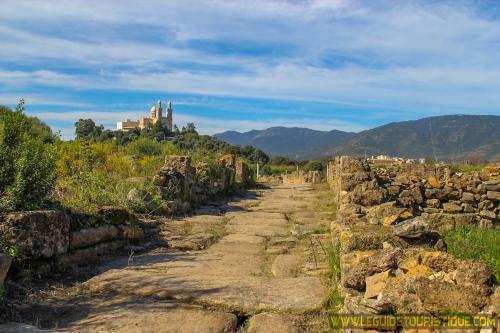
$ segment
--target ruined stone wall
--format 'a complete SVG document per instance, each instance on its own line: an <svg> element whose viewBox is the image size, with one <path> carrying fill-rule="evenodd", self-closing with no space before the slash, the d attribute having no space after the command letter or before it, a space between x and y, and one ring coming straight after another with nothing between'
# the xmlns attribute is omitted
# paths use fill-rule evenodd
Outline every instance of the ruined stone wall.
<svg viewBox="0 0 500 333"><path fill-rule="evenodd" d="M241 161L237 161L233 154L222 159L218 165L210 165L202 162L195 167L192 166L190 157L186 156L166 156L165 163L153 180L154 185L158 187L161 197L165 203L166 210L171 213L187 212L197 205L215 196L230 193L236 189L248 185L250 178L249 170L246 164Z"/></svg>
<svg viewBox="0 0 500 333"><path fill-rule="evenodd" d="M101 212L101 222L96 221L97 226L82 228L80 223L81 215L61 210L51 210L20 212L11 213L0 216L0 236L4 248L10 248L15 253L16 263L16 269L23 270L35 275L42 275L54 270L63 270L71 266L86 265L96 261L101 256L123 248L131 242L145 238L143 228L136 224L135 217L122 207L102 207Z"/></svg>
<svg viewBox="0 0 500 333"><path fill-rule="evenodd" d="M439 232L443 227L452 228L465 223L498 227L499 195L500 180L496 172L468 175L452 175L444 169L375 169L365 160L341 156L329 164L328 180L337 198L338 210L336 219L332 224L333 241L338 249L341 278L339 282L344 301L342 312L346 314L427 314L438 317L444 312L451 311L473 314L499 311L498 299L500 292L498 285L494 281L490 267L485 262L457 259L446 252L446 245ZM401 329L395 327L386 330Z"/></svg>
<svg viewBox="0 0 500 333"><path fill-rule="evenodd" d="M296 172L286 173L281 176L283 185L284 184L317 184L321 182L321 177L319 171L311 171L305 172L307 171L294 171Z"/></svg>

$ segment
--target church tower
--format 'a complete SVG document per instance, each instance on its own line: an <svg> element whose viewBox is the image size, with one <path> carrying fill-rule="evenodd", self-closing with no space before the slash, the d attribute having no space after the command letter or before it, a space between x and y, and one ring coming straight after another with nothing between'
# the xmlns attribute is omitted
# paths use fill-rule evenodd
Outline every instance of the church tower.
<svg viewBox="0 0 500 333"><path fill-rule="evenodd" d="M169 131L172 131L173 127L173 112L172 105L171 101L168 101L167 106L167 113L166 122L166 126Z"/></svg>

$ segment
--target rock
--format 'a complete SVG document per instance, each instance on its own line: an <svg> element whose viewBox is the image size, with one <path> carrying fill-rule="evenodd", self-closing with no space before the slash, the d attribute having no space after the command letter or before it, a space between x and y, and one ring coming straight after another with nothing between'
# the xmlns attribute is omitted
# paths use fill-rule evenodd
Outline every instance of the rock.
<svg viewBox="0 0 500 333"><path fill-rule="evenodd" d="M341 282L344 287L362 290L366 288L365 277L397 267L397 257L400 253L400 249L380 249L382 250L358 251L354 251L347 254L341 255Z"/></svg>
<svg viewBox="0 0 500 333"><path fill-rule="evenodd" d="M493 221L491 220L485 219L481 219L479 222L479 224L480 228L485 229L492 228L493 226Z"/></svg>
<svg viewBox="0 0 500 333"><path fill-rule="evenodd" d="M498 191L487 191L487 198L492 201L496 201L496 202L500 201L500 192Z"/></svg>
<svg viewBox="0 0 500 333"><path fill-rule="evenodd" d="M426 311L435 314L445 311L454 311L472 314L478 313L488 302L488 298L486 294L478 293L477 289L454 284L435 279L431 280L423 277L418 277L415 281L415 292L423 307Z"/></svg>
<svg viewBox="0 0 500 333"><path fill-rule="evenodd" d="M431 229L426 221L421 217L415 217L417 218L410 219L399 223L391 227L392 233L396 236L406 238L418 238L424 235L431 234Z"/></svg>
<svg viewBox="0 0 500 333"><path fill-rule="evenodd" d="M472 203L474 203L475 200L474 195L473 193L464 192L462 195L462 201Z"/></svg>
<svg viewBox="0 0 500 333"><path fill-rule="evenodd" d="M451 272L455 270L457 266L457 262L455 258L451 255L445 252L439 251L425 251L420 254L420 263L429 267L435 271L440 271Z"/></svg>
<svg viewBox="0 0 500 333"><path fill-rule="evenodd" d="M432 275L433 273L431 269L427 266L419 264L418 265L411 267L406 271L406 273L408 276L417 277L421 276L426 277L428 277Z"/></svg>
<svg viewBox="0 0 500 333"><path fill-rule="evenodd" d="M393 201L385 203L372 207L368 208L366 216L368 220L368 223L373 224L380 224L384 221L385 223L385 218L393 216L396 216L396 220L403 211L405 211L405 208L396 207L396 201Z"/></svg>
<svg viewBox="0 0 500 333"><path fill-rule="evenodd" d="M120 229L121 237L125 240L136 240L143 239L145 235L143 229L137 226L127 225L121 225L117 227Z"/></svg>
<svg viewBox="0 0 500 333"><path fill-rule="evenodd" d="M485 185L486 190L491 191L500 191L500 180L491 180L484 182L484 187Z"/></svg>
<svg viewBox="0 0 500 333"><path fill-rule="evenodd" d="M457 191L449 187L444 187L446 188L439 189L433 188L429 188L425 190L425 197L428 199L438 199L442 201L456 200L459 199L459 195Z"/></svg>
<svg viewBox="0 0 500 333"><path fill-rule="evenodd" d="M300 267L303 261L302 257L298 255L288 254L281 254L276 257L272 265L271 270L272 274L277 277L292 277L297 276L300 271Z"/></svg>
<svg viewBox="0 0 500 333"><path fill-rule="evenodd" d="M422 276L417 276L403 275L405 276L389 279L380 297L386 302L393 304L394 310L399 313L425 313L438 314L447 311L453 311L472 314L477 313L487 304L488 300L487 295L479 293L473 288L461 286L435 278L429 278Z"/></svg>
<svg viewBox="0 0 500 333"><path fill-rule="evenodd" d="M463 225L471 225L476 223L477 214L473 213L451 214L443 213L437 213L433 214L429 214L425 216L425 219L431 227L431 228L441 230L450 230L458 228Z"/></svg>
<svg viewBox="0 0 500 333"><path fill-rule="evenodd" d="M245 333L297 333L298 331L297 327L294 325L293 320L290 315L278 313L260 313L250 318L248 322L248 327Z"/></svg>
<svg viewBox="0 0 500 333"><path fill-rule="evenodd" d="M443 203L443 209L445 213L459 213L462 211L462 207L456 204L452 203Z"/></svg>
<svg viewBox="0 0 500 333"><path fill-rule="evenodd" d="M77 249L63 255L56 257L56 264L59 270L64 270L69 267L76 266L86 265L94 263L100 260L102 256L110 254L119 250L125 246L124 241L120 240L115 240L113 241L104 242L96 245L80 249Z"/></svg>
<svg viewBox="0 0 500 333"><path fill-rule="evenodd" d="M92 332L113 332L136 333L154 332L167 333L231 333L236 331L237 317L231 313L214 310L207 310L197 306L178 303L170 301L157 302L145 300L130 300L119 298L118 299L102 300L98 305L75 314L64 329L58 331L83 333Z"/></svg>
<svg viewBox="0 0 500 333"><path fill-rule="evenodd" d="M12 260L12 258L6 254L0 253L0 288L1 288L9 270Z"/></svg>
<svg viewBox="0 0 500 333"><path fill-rule="evenodd" d="M365 299L373 298L377 298L377 296L381 293L385 286L388 279L392 276L391 269L383 272L375 274L371 276L366 277L365 281L366 285L366 290L364 296Z"/></svg>
<svg viewBox="0 0 500 333"><path fill-rule="evenodd" d="M128 211L125 207L117 206L104 206L99 209L98 213L101 217L105 223L110 224L117 225L129 223L134 223L136 219L134 215Z"/></svg>
<svg viewBox="0 0 500 333"><path fill-rule="evenodd" d="M427 183L431 186L436 188L440 188L441 186L441 182L435 177L429 177L427 181Z"/></svg>
<svg viewBox="0 0 500 333"><path fill-rule="evenodd" d="M479 214L480 216L480 217L491 220L495 220L496 218L496 214L494 212L487 210L481 210Z"/></svg>
<svg viewBox="0 0 500 333"><path fill-rule="evenodd" d="M440 200L438 199L428 199L427 201L426 199L426 204L428 207L439 208L441 204Z"/></svg>
<svg viewBox="0 0 500 333"><path fill-rule="evenodd" d="M43 211L36 211L8 214L4 216L3 221L0 225L0 234L3 234L8 240L9 244L17 249L21 255L31 259L44 258L48 258L66 253L69 246L69 240L70 218L66 213L58 210L45 210Z"/></svg>
<svg viewBox="0 0 500 333"><path fill-rule="evenodd" d="M88 228L76 231L70 232L70 240L69 249L73 249L82 248L100 243L106 241L115 239L118 237L119 231L117 227L112 225L105 225L95 228Z"/></svg>
<svg viewBox="0 0 500 333"><path fill-rule="evenodd" d="M471 205L473 204L467 203L463 203L462 206L463 211L466 213L473 213L475 210L473 206Z"/></svg>
<svg viewBox="0 0 500 333"><path fill-rule="evenodd" d="M492 272L490 268L486 263L474 260L464 260L459 263L457 268L455 272L455 281L460 285L466 286L483 287L488 288L492 281Z"/></svg>

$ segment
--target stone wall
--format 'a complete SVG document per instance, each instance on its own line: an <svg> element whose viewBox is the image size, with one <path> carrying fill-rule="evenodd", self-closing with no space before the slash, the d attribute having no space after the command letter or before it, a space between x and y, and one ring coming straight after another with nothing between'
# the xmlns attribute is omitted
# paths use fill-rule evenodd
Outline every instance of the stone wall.
<svg viewBox="0 0 500 333"><path fill-rule="evenodd" d="M332 224L333 242L338 249L341 279L339 288L344 298L342 314L428 314L438 318L444 312L456 312L472 314L498 312L500 291L487 264L481 261L457 259L446 252L446 245L439 232L443 228L452 228L465 223L482 225L492 227L498 225L498 191L499 177L497 171L468 175L453 175L445 168L430 169L423 167L396 169L375 169L365 160L346 157L339 157L329 164L328 180L337 198L338 207L337 218Z"/></svg>
<svg viewBox="0 0 500 333"><path fill-rule="evenodd" d="M164 200L167 211L171 213L187 212L197 205L216 196L228 194L236 189L248 185L250 178L248 167L244 162L237 161L235 155L229 155L222 159L218 165L210 165L202 162L195 167L192 166L190 157L186 156L166 156L165 163L153 180L154 185L158 188L162 199Z"/></svg>
<svg viewBox="0 0 500 333"><path fill-rule="evenodd" d="M80 228L80 216L61 210L52 210L21 212L7 214L0 217L0 236L3 240L5 246L13 249L16 253L17 263L22 266L26 264L37 273L45 273L53 268L62 269L76 265L87 264L96 260L99 256L109 253L111 248L115 250L122 248L131 241L138 240L144 238L144 232L142 228L135 224L135 219L130 217L128 212L124 208L116 207L103 207L101 223L108 223L92 227Z"/></svg>
<svg viewBox="0 0 500 333"><path fill-rule="evenodd" d="M317 184L321 182L321 178L320 173L319 171L294 171L296 172L286 173L281 176L283 185L284 184Z"/></svg>

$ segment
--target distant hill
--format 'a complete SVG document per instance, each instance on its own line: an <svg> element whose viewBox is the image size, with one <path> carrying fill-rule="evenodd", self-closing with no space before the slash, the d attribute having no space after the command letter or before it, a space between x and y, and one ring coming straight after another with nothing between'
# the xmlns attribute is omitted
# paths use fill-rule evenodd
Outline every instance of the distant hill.
<svg viewBox="0 0 500 333"><path fill-rule="evenodd" d="M215 136L231 144L252 145L261 149L271 155L278 155L301 159L309 159L323 156L344 155L367 156L384 154L393 156L410 157L431 157L441 160L470 160L478 162L486 160L493 161L500 161L500 116L449 115L425 118L419 120L390 123L379 127L357 133L345 132L336 130L328 131L318 131L305 128L295 128L275 127L264 130L254 130L243 133L228 131Z"/></svg>
<svg viewBox="0 0 500 333"><path fill-rule="evenodd" d="M253 130L248 132L242 133L234 131L229 131L214 135L218 138L231 144L236 144L244 146L249 145L259 148L271 155L285 156L298 159L307 159L320 154L333 145L346 139L355 134L353 133L336 130L328 131L320 131L303 128L272 127L264 130Z"/></svg>
<svg viewBox="0 0 500 333"><path fill-rule="evenodd" d="M385 154L393 156L412 157L431 157L441 160L474 160L479 162L485 160L496 161L500 159L500 116L449 115L425 118L418 120L392 123L358 133L340 144L332 144L331 148L325 151L325 155L374 155Z"/></svg>

